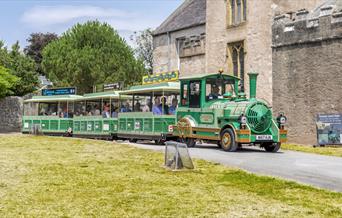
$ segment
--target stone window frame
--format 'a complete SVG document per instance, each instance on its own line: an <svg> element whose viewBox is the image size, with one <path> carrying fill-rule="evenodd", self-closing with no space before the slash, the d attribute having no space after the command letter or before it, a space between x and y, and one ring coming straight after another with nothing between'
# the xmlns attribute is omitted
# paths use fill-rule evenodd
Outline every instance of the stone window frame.
<svg viewBox="0 0 342 218"><path fill-rule="evenodd" d="M225 0L226 2L227 13L226 16L227 24L227 28L235 27L244 24L247 20L247 1L249 0ZM241 10L236 10L239 9Z"/></svg>
<svg viewBox="0 0 342 218"><path fill-rule="evenodd" d="M236 41L227 43L227 56L228 72L237 77L241 79L241 83L242 89L244 88L245 78L246 55L247 54L246 50L245 41L243 40L239 40L241 41ZM234 60L234 55L236 58L236 60Z"/></svg>

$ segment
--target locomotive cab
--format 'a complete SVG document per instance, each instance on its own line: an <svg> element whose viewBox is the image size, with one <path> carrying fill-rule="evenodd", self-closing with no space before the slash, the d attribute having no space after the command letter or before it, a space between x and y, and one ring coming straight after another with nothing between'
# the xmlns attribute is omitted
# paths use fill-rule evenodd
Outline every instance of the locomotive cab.
<svg viewBox="0 0 342 218"><path fill-rule="evenodd" d="M257 74L253 73L249 73L250 81L250 96L248 100L245 95L243 88L239 88L240 78L220 73L205 75L193 76L180 79L181 83L181 100L176 116L177 120L177 124L174 128L174 134L181 138L190 147L195 146L197 140L204 140L217 143L224 151L235 151L243 145L258 145L262 147L267 151L277 152L280 147L281 143L286 141L287 132L284 127L284 123L281 123L276 119L272 117L272 111L265 101L260 100L256 98L256 84Z"/></svg>

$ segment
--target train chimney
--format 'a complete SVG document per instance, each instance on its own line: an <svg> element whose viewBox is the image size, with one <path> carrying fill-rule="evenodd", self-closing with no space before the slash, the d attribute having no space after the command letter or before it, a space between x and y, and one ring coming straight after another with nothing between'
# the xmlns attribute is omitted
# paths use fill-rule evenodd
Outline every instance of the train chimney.
<svg viewBox="0 0 342 218"><path fill-rule="evenodd" d="M252 72L253 73L248 73L249 77L250 87L250 99L252 99L256 98L256 93L257 83L257 79L258 73L254 73Z"/></svg>

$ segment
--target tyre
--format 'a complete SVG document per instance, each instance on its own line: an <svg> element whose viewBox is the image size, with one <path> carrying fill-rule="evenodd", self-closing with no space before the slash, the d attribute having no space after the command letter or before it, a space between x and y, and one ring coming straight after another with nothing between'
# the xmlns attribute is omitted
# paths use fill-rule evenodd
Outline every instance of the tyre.
<svg viewBox="0 0 342 218"><path fill-rule="evenodd" d="M195 147L196 145L196 140L193 138L187 138L182 141L186 144L187 144L187 147Z"/></svg>
<svg viewBox="0 0 342 218"><path fill-rule="evenodd" d="M270 143L263 145L263 146L267 152L276 152L280 149L281 145L281 143Z"/></svg>
<svg viewBox="0 0 342 218"><path fill-rule="evenodd" d="M137 141L137 139L129 139L129 142L132 143L136 143Z"/></svg>
<svg viewBox="0 0 342 218"><path fill-rule="evenodd" d="M164 140L160 139L158 139L154 140L155 144L158 145L165 145L165 144Z"/></svg>
<svg viewBox="0 0 342 218"><path fill-rule="evenodd" d="M219 148L223 148L222 147L221 141L217 141L217 145Z"/></svg>
<svg viewBox="0 0 342 218"><path fill-rule="evenodd" d="M238 143L236 143L235 139L235 135L232 129L224 129L221 133L221 138L220 143L222 147L223 150L228 152L232 152L236 151L238 147Z"/></svg>

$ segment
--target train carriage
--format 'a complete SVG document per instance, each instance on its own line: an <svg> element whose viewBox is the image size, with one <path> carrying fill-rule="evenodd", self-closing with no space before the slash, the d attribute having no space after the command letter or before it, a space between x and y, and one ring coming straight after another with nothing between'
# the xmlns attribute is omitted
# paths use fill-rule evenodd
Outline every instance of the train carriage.
<svg viewBox="0 0 342 218"><path fill-rule="evenodd" d="M215 142L226 151L235 151L244 144L249 145L258 145L262 147L267 151L276 152L280 147L281 143L286 141L287 135L287 131L283 128L287 118L281 113L277 118L272 118L272 111L265 101L256 99L256 86L257 74L249 74L250 78L250 97L248 100L244 92L239 91L239 78L232 76L220 73L218 74L202 75L186 77L181 79L181 100L180 105L177 111L177 123L174 127L174 135L179 136L190 147L195 146L197 140L206 140L211 142Z"/></svg>
<svg viewBox="0 0 342 218"><path fill-rule="evenodd" d="M74 103L75 100L82 98L82 96L76 95L57 95L53 96L34 96L30 99L24 101L24 109L22 123L22 133L28 133L36 126L41 129L44 134L53 135L64 135L68 130L73 128Z"/></svg>
<svg viewBox="0 0 342 218"><path fill-rule="evenodd" d="M132 143L140 139L153 140L158 144L162 144L166 140L173 138L172 132L172 128L176 120L175 114L167 111L169 107L168 103L175 102L179 96L179 82L163 82L163 83L134 86L128 90L120 92L120 95L125 95L132 96L131 103L126 102L127 105L132 105L131 110L121 111L118 117L119 121L118 138L129 139Z"/></svg>
<svg viewBox="0 0 342 218"><path fill-rule="evenodd" d="M117 134L118 126L118 113L120 102L119 103L120 96L118 91L109 91L105 92L102 92L85 94L82 98L75 100L75 115L73 119L73 135L77 137L97 138L110 139L115 139ZM125 98L122 95L121 98Z"/></svg>

